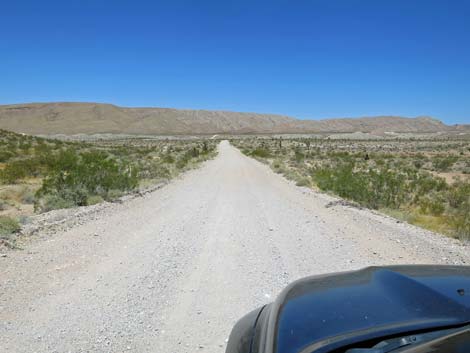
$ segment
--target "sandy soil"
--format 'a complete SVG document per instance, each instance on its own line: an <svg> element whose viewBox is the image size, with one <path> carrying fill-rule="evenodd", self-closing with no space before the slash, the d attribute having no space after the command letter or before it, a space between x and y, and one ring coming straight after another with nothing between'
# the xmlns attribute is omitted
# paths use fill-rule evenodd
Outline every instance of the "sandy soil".
<svg viewBox="0 0 470 353"><path fill-rule="evenodd" d="M0 261L0 351L5 352L223 352L232 325L246 312L271 300L289 282L307 275L359 268L371 265L413 263L470 263L470 249L455 241L378 214L341 205L330 207L333 198L294 185L256 161L246 157L226 142L222 141L218 157L160 189L141 197L105 207L85 221L63 232L31 242L24 250L8 252Z"/></svg>

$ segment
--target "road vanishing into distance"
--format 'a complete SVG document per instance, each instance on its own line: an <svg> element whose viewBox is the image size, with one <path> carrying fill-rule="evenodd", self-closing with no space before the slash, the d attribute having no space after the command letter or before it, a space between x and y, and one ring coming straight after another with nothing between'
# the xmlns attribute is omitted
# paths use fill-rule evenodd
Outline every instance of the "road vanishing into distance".
<svg viewBox="0 0 470 353"><path fill-rule="evenodd" d="M161 189L127 201L106 206L81 224L59 233L32 241L22 250L9 251L6 257L0 258L0 352L149 352L169 353L180 352L223 352L232 326L245 313L272 300L286 284L303 276L360 268L364 266L411 263L442 263L455 264L470 263L468 249L451 240L372 212L342 205L329 196L296 186L257 161L249 158L225 141L219 145L219 155L198 169L190 171Z"/></svg>

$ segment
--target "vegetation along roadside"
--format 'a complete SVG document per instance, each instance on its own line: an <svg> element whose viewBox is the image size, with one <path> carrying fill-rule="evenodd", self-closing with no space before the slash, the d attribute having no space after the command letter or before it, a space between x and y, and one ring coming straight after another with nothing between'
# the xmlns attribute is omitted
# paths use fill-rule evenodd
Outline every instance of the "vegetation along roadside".
<svg viewBox="0 0 470 353"><path fill-rule="evenodd" d="M217 142L213 140L197 139L168 139L134 138L108 139L89 141L67 141L31 136L0 130L0 245L14 247L17 233L31 215L56 209L90 205L105 201L112 201L129 192L147 187L173 178L183 171L195 167L200 163L215 156Z"/></svg>
<svg viewBox="0 0 470 353"><path fill-rule="evenodd" d="M416 225L451 236L466 240L470 240L470 140L425 140L350 140L319 138L278 138L249 138L235 139L230 141L247 155L258 159L270 165L273 170L296 182L300 186L312 187L356 202L362 206L379 210L389 215Z"/></svg>

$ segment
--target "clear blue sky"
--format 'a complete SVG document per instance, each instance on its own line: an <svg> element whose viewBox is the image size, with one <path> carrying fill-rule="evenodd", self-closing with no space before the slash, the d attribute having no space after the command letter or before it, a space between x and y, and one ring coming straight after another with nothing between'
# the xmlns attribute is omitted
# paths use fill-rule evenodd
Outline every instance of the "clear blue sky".
<svg viewBox="0 0 470 353"><path fill-rule="evenodd" d="M177 0L159 1L80 0L40 1L4 0L0 6L0 104L39 101L88 101L107 102L125 106L155 106L250 111L285 114L302 118L315 118L378 115L432 115L450 123L470 123L470 1L400 0L317 0L263 1L249 0L181 1Z"/></svg>

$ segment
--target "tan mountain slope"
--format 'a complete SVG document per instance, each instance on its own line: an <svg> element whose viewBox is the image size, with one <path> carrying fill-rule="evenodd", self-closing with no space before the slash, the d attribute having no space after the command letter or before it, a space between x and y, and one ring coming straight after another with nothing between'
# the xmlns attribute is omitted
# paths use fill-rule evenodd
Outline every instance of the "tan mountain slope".
<svg viewBox="0 0 470 353"><path fill-rule="evenodd" d="M310 120L297 120L288 128L297 132L354 132L358 131L375 133L392 132L437 132L446 131L451 128L435 118L425 117L410 118L394 116L379 116L377 117L351 118L333 119L320 120L316 121Z"/></svg>
<svg viewBox="0 0 470 353"><path fill-rule="evenodd" d="M31 104L0 105L0 128L21 133L50 135L57 134L85 134L108 133L163 135L170 134L217 134L270 133L304 133L327 132L353 132L357 131L378 133L387 132L433 132L448 131L452 128L435 119L426 117L413 118L393 117L388 116L356 119L300 120L280 115L199 110L186 110L163 108L124 108L108 104L90 103L35 103Z"/></svg>
<svg viewBox="0 0 470 353"><path fill-rule="evenodd" d="M37 103L33 104L9 105L0 106L0 128L22 133L35 134L72 134L115 133L138 134L200 134L223 133L269 133L277 126L291 122L291 118L275 115L197 110L182 110L162 108L123 108L108 104L86 103Z"/></svg>

